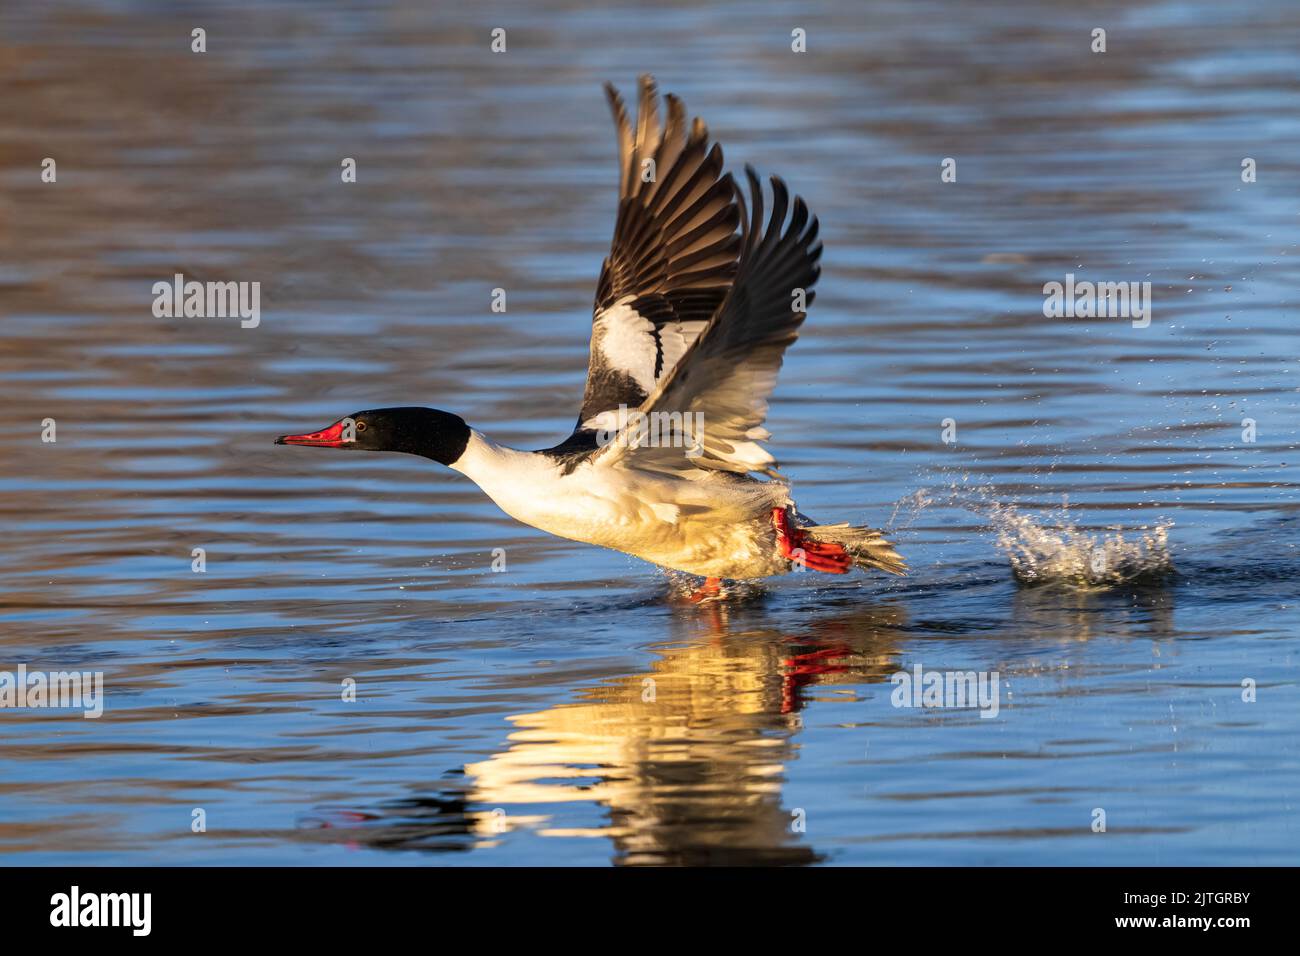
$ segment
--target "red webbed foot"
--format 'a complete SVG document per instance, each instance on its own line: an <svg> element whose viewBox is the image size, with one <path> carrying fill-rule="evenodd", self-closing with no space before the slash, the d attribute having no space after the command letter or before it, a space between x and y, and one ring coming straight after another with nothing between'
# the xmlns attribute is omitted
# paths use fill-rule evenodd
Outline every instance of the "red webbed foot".
<svg viewBox="0 0 1300 956"><path fill-rule="evenodd" d="M853 567L853 560L844 547L836 543L819 541L811 537L805 530L791 525L788 512L783 508L774 508L771 514L782 556L793 562L813 570L834 574L845 574Z"/></svg>
<svg viewBox="0 0 1300 956"><path fill-rule="evenodd" d="M721 595L721 579L714 577L706 577L705 581L701 587L695 589L686 599L692 603L699 603L710 597L717 597Z"/></svg>

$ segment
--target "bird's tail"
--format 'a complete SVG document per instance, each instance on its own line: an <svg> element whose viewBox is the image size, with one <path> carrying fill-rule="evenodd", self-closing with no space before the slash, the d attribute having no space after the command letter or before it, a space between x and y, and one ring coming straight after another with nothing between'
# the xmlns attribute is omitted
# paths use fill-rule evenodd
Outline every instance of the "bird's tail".
<svg viewBox="0 0 1300 956"><path fill-rule="evenodd" d="M839 544L851 557L855 566L862 569L879 569L895 575L906 575L907 567L903 559L883 536L883 532L865 527L856 527L846 523L831 525L805 525L800 528L814 539Z"/></svg>

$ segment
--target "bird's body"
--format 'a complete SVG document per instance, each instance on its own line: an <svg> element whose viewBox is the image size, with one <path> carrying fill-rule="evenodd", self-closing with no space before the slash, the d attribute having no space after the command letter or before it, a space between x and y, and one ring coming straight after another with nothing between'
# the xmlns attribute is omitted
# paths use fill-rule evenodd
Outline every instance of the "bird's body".
<svg viewBox="0 0 1300 956"><path fill-rule="evenodd" d="M759 481L721 472L707 472L694 480L640 469L607 466L588 460L567 471L561 458L499 446L473 431L464 454L450 466L473 480L505 513L521 522L557 536L627 553L664 567L707 577L742 579L768 576L789 571L790 561L781 555L770 515L774 508L791 506L786 483L775 481Z"/></svg>
<svg viewBox="0 0 1300 956"><path fill-rule="evenodd" d="M800 198L791 199L782 180L771 178L771 219L763 221L764 194L756 173L746 168L751 202L723 170L722 152L698 118L688 125L681 102L670 95L663 125L654 81L642 76L637 121L633 125L618 94L607 85L620 145L619 204L613 243L597 285L587 380L576 428L562 444L538 451L524 451L497 444L450 413L424 408L390 408L357 412L314 434L283 436L278 443L419 454L469 476L507 515L551 534L632 554L663 567L716 579L762 578L800 567L843 574L854 566L904 573L904 563L878 531L846 525L818 526L798 513L772 456L759 444L770 436L762 426L785 349L798 335L819 274L818 224Z"/></svg>

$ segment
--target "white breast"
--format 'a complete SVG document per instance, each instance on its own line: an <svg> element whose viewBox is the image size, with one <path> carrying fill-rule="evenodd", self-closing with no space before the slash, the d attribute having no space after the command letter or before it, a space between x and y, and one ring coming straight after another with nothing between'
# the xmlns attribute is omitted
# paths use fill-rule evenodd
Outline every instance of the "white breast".
<svg viewBox="0 0 1300 956"><path fill-rule="evenodd" d="M629 553L660 565L697 574L727 577L747 577L775 573L780 566L768 517L771 508L789 500L785 486L774 483L739 484L689 480L630 468L581 465L569 474L549 457L497 445L473 431L465 452L451 467L472 479L505 513L524 523L556 535Z"/></svg>

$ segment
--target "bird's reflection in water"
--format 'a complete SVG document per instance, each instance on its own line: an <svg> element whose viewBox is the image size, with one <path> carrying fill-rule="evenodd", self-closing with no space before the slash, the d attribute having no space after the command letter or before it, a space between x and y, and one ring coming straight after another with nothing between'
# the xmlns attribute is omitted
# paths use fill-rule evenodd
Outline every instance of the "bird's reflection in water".
<svg viewBox="0 0 1300 956"><path fill-rule="evenodd" d="M837 609L788 632L766 620L761 603L718 603L679 608L673 620L674 639L654 649L658 658L647 671L615 677L578 692L576 701L513 717L507 747L490 758L465 766L464 788L452 784L442 794L388 805L369 813L321 810L303 823L331 836L377 848L460 850L491 842L507 830L526 826L543 836L610 838L616 864L806 864L821 859L781 800L786 765L797 757L794 743L807 697L820 685L883 682L892 672L905 612L891 604ZM556 820L564 803L602 804L608 816L598 825L561 826Z"/></svg>
<svg viewBox="0 0 1300 956"><path fill-rule="evenodd" d="M511 832L556 837L609 839L615 864L807 864L825 857L795 825L797 808L785 804L782 791L807 703L826 687L887 683L908 656L924 653L943 659L948 641L977 639L992 666L1011 678L1031 678L1069 646L1102 635L1151 640L1154 654L1177 633L1171 622L1176 593L1167 582L1144 587L1082 592L1047 587L1016 589L1002 621L946 615L912 621L902 603L861 604L860 595L846 593L837 607L825 593L817 609L774 611L761 593L746 599L674 607L669 640L651 649L656 657L646 671L612 676L576 691L574 701L509 718L513 728L502 751L450 773L442 786L365 811L320 809L304 822L304 838L346 842L377 849L460 851L491 847ZM604 811L593 823L592 805Z"/></svg>
<svg viewBox="0 0 1300 956"><path fill-rule="evenodd" d="M892 607L868 607L822 619L792 634L764 623L761 608L718 603L680 611L674 622L683 639L658 648L659 658L647 672L618 677L582 691L578 702L515 717L508 750L468 767L475 801L495 806L595 800L608 808L608 823L598 829L543 829L548 835L609 836L615 844L615 861L622 864L807 863L819 857L792 826L792 815L780 798L786 764L796 756L791 740L798 731L805 694L818 683L860 683L887 679L902 611Z"/></svg>

